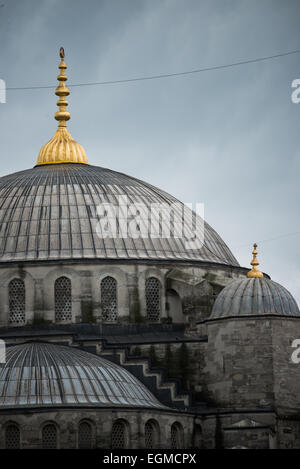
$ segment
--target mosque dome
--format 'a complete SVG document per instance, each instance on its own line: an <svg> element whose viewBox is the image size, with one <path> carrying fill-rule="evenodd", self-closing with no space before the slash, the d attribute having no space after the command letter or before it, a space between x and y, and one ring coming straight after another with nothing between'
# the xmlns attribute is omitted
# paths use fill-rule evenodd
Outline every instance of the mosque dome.
<svg viewBox="0 0 300 469"><path fill-rule="evenodd" d="M66 111L68 90L65 83L67 79L65 72L64 52L61 48L60 73L57 78L59 82L56 93L59 97L57 104L60 110L54 115L58 123L58 128L53 138L41 148L35 168L0 177L0 262L43 260L104 259L117 259L191 261L201 261L238 266L239 264L225 243L215 231L197 215L187 216L184 221L183 235L177 235L174 219L182 219L186 209L184 204L165 192L147 183L126 175L107 169L89 165L84 148L71 137L66 127L66 123L70 118L70 114ZM142 233L146 231L151 217L151 226L160 231L147 236L122 236L104 233L100 227L99 220L102 215L97 211L108 204L118 211L125 198L129 206L140 207L136 227ZM161 207L173 210L174 218L170 225L170 235L160 234L163 216L157 207ZM195 234L194 226L197 219L204 235L204 242L190 243Z"/></svg>
<svg viewBox="0 0 300 469"><path fill-rule="evenodd" d="M289 291L281 285L267 278L257 269L258 263L256 256L257 252L255 243L253 253L252 270L248 272L247 278L234 280L227 285L219 294L214 304L210 319L216 319L230 317L236 317L256 315L262 315L277 314L283 316L300 316L300 312L297 303Z"/></svg>
<svg viewBox="0 0 300 469"><path fill-rule="evenodd" d="M123 174L104 168L83 164L62 163L38 166L0 178L0 262L35 260L78 259L142 259L187 261L191 260L212 262L222 264L239 265L227 246L213 229L205 222L205 243L200 249L189 249L185 243L185 238L168 237L123 238L102 236L98 231L99 221L96 208L110 203L117 208L118 197L127 197L128 204L144 204L150 214L151 204L162 204L171 207L174 203L179 214L184 205L170 195L144 182ZM139 224L142 230L148 222L148 214L143 212L140 216ZM153 213L152 223L160 225L159 213ZM185 228L188 235L192 236L193 232L192 224L188 222Z"/></svg>
<svg viewBox="0 0 300 469"><path fill-rule="evenodd" d="M40 342L31 342L6 348L6 363L0 363L0 405L2 409L14 407L34 407L65 406L123 407L133 407L160 408L164 407L142 383L130 373L121 367L98 356L72 347Z"/></svg>

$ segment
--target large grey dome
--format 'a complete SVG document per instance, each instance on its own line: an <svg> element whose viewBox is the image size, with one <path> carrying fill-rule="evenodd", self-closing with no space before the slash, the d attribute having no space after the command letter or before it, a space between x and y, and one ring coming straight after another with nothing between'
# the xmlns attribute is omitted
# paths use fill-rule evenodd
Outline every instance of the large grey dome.
<svg viewBox="0 0 300 469"><path fill-rule="evenodd" d="M162 408L163 406L141 382L123 368L96 355L70 347L36 342L8 347L7 352L6 363L0 365L0 409L14 407L72 406L121 407L141 407Z"/></svg>
<svg viewBox="0 0 300 469"><path fill-rule="evenodd" d="M165 238L137 239L99 238L96 233L97 215L96 207L104 203L117 203L117 197L126 195L130 203L143 203L148 206L152 203L163 203L170 205L178 202L174 197L146 183L126 175L102 168L83 164L50 164L8 175L0 178L0 262L67 259L121 259L186 260L206 261L223 264L239 265L229 249L219 236L209 225L205 223L205 245L199 249L187 249L182 238ZM192 231L190 225L188 231Z"/></svg>
<svg viewBox="0 0 300 469"><path fill-rule="evenodd" d="M214 304L210 318L213 319L236 316L242 316L268 314L275 314L287 316L300 316L300 312L295 300L289 291L278 283L264 277L265 278L249 278L236 280L227 285L219 294Z"/></svg>

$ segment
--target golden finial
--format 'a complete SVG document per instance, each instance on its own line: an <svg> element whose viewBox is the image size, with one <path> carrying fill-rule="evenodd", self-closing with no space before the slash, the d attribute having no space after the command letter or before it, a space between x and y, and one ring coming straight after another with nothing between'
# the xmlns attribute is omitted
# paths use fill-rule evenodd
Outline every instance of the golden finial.
<svg viewBox="0 0 300 469"><path fill-rule="evenodd" d="M67 75L64 73L67 67L64 60L65 54L63 47L60 47L59 54L61 60L59 67L60 72L57 78L59 82L55 92L58 97L57 105L59 109L55 114L55 118L58 122L58 127L54 136L47 144L43 146L39 153L37 165L68 163L79 163L88 164L87 156L83 147L72 138L66 127L66 123L70 118L70 114L66 109L68 105L66 98L70 93L70 92L65 83L67 80Z"/></svg>
<svg viewBox="0 0 300 469"><path fill-rule="evenodd" d="M263 278L263 273L259 271L257 267L259 264L257 257L258 252L256 248L257 248L257 244L255 243L253 246L254 248L252 252L253 256L253 258L250 264L252 265L252 269L247 273L247 277L250 278Z"/></svg>
<svg viewBox="0 0 300 469"><path fill-rule="evenodd" d="M55 113L55 119L59 122L58 127L66 127L66 123L70 118L70 113L66 111L66 107L68 106L68 102L65 97L71 94L65 83L67 80L67 75L64 73L67 67L64 61L65 54L63 47L61 47L59 53L61 60L59 67L60 73L57 78L59 84L56 89L55 94L60 97L57 102L57 106L59 107L59 111Z"/></svg>

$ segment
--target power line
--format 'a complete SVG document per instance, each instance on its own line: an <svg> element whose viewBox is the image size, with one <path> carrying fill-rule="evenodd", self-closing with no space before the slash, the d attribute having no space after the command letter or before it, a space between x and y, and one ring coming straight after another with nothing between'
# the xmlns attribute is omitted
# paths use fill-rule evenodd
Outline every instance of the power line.
<svg viewBox="0 0 300 469"><path fill-rule="evenodd" d="M174 73L163 74L155 75L124 79L113 80L107 81L71 84L67 86L71 87L90 86L118 84L159 79L183 76L205 72L224 69L254 63L270 60L294 54L300 53L300 49L295 50L268 56L253 59L245 60L227 64L208 67ZM48 85L46 86L38 86L16 87L7 87L6 90L22 90L45 89L52 89L56 86Z"/></svg>
<svg viewBox="0 0 300 469"><path fill-rule="evenodd" d="M276 240L283 238L289 237L297 235L300 235L300 231L295 231L297 232L288 233L280 235L275 237L269 238L262 240L256 242L259 244L264 243ZM252 243L250 242L251 243L246 243L236 246L235 248L241 247L248 246Z"/></svg>

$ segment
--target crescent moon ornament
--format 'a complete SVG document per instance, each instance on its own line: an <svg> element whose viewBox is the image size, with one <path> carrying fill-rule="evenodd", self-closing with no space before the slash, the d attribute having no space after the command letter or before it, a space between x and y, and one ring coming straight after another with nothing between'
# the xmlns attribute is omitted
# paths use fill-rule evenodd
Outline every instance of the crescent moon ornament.
<svg viewBox="0 0 300 469"><path fill-rule="evenodd" d="M61 58L63 59L65 56L64 48L62 47L60 47L60 49L59 53Z"/></svg>

